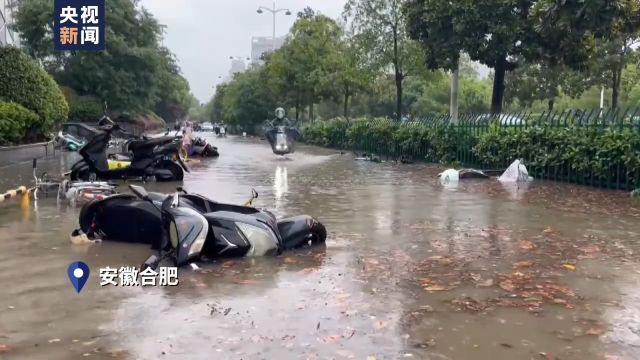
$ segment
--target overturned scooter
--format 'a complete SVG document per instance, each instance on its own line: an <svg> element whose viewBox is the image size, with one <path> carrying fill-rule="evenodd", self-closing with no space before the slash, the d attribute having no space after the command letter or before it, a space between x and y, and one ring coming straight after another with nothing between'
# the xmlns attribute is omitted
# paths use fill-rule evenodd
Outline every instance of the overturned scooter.
<svg viewBox="0 0 640 360"><path fill-rule="evenodd" d="M252 207L218 203L198 195L176 192L165 199L160 207L163 229L161 249L159 256L153 255L146 260L142 268L150 267L155 269L165 259L171 259L175 266L182 266L190 263L222 257L248 257L278 255L284 250L298 248L317 243L323 243L326 238L326 228L312 217L305 215L296 216L278 221L272 213ZM143 187L130 185L131 190L139 197L148 201L153 201L148 195Z"/></svg>
<svg viewBox="0 0 640 360"><path fill-rule="evenodd" d="M182 266L190 263L223 257L248 257L280 254L284 250L303 247L315 243L323 243L326 238L326 228L311 216L303 215L277 220L271 212L250 206L258 194L254 192L246 206L215 202L200 195L188 193L181 188L172 195L149 193L141 186L128 185L135 195L121 194L86 204L79 215L80 229L74 231L73 236L85 233L89 239L101 238L105 240L130 241L151 244L153 250L159 250L159 254L150 256L143 267L156 268L164 259L171 259L176 266Z"/></svg>

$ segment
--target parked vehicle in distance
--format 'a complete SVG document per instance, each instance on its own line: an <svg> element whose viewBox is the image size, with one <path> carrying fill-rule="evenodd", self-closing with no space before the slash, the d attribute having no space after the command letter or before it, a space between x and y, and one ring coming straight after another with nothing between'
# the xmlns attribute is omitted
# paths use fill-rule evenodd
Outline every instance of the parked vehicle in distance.
<svg viewBox="0 0 640 360"><path fill-rule="evenodd" d="M518 116L509 114L501 114L497 115L487 114L483 114L475 117L472 122L476 124L486 124L496 120L502 125L507 125L505 126L514 125L524 125L527 121Z"/></svg>
<svg viewBox="0 0 640 360"><path fill-rule="evenodd" d="M68 134L72 136L77 139L83 140L83 139L87 142L91 140L95 136L101 133L99 130L92 126L86 124L80 123L69 122L62 125L61 132L64 134Z"/></svg>
<svg viewBox="0 0 640 360"><path fill-rule="evenodd" d="M200 131L207 132L213 132L214 130L214 129L213 125L209 122L205 122L201 124L200 125Z"/></svg>

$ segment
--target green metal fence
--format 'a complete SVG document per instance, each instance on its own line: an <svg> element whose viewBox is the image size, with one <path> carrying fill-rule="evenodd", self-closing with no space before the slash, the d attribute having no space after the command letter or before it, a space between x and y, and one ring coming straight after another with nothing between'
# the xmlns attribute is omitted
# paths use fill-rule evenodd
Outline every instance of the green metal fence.
<svg viewBox="0 0 640 360"><path fill-rule="evenodd" d="M481 114L464 114L459 117L457 124L452 124L450 116L429 116L402 122L387 119L330 121L324 125L310 125L328 127L315 132L322 134L321 139L309 142L336 148L377 155L384 158L446 163L457 163L466 166L492 170L506 168L515 158L523 158L531 175L539 179L562 181L607 188L630 190L640 187L640 109L612 110L604 112L598 110L569 110L538 113L525 112L493 115ZM493 141L491 136L498 136Z"/></svg>

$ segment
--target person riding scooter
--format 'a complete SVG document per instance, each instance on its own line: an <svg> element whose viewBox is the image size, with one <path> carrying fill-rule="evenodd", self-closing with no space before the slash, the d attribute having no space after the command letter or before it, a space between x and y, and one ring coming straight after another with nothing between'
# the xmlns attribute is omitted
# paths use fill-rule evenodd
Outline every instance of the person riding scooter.
<svg viewBox="0 0 640 360"><path fill-rule="evenodd" d="M267 122L269 126L268 130L265 132L265 136L269 142L274 153L278 155L286 155L295 151L295 141L300 135L299 131L291 125L289 119L285 117L285 110L280 107L275 110L276 118Z"/></svg>

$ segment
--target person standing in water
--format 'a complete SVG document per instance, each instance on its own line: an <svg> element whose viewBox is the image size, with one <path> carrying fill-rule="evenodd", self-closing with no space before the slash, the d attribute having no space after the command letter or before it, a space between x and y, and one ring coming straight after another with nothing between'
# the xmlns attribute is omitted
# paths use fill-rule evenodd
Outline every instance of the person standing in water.
<svg viewBox="0 0 640 360"><path fill-rule="evenodd" d="M192 155L192 126L191 124L188 120L185 124L183 132L183 146L188 157Z"/></svg>

